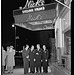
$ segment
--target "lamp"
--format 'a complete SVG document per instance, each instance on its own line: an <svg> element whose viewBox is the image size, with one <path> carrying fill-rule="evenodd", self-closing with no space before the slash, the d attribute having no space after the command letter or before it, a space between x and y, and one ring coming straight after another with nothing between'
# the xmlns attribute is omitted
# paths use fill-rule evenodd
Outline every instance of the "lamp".
<svg viewBox="0 0 75 75"><path fill-rule="evenodd" d="M15 27L15 51L16 49L16 25L13 24L12 27Z"/></svg>

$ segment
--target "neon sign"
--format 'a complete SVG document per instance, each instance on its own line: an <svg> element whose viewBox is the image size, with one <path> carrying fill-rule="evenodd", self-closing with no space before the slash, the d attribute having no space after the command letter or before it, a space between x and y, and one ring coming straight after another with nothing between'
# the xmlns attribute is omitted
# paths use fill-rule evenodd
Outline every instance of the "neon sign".
<svg viewBox="0 0 75 75"><path fill-rule="evenodd" d="M27 1L24 8L22 9L29 8L40 6L44 5L45 1L43 0L36 0L38 1L34 3L34 1L32 0L28 1L30 0L27 0Z"/></svg>
<svg viewBox="0 0 75 75"><path fill-rule="evenodd" d="M39 11L43 12L41 11L51 10L56 8L56 4L54 3L52 4L51 4L43 6L37 7L26 9L14 10L13 15L15 16L16 15L27 14L37 12L41 12Z"/></svg>
<svg viewBox="0 0 75 75"><path fill-rule="evenodd" d="M22 10L22 13L27 13L37 11L45 10L45 7L41 7L39 8L30 9L26 10Z"/></svg>
<svg viewBox="0 0 75 75"><path fill-rule="evenodd" d="M45 10L45 7L42 7L38 8L33 9L36 11Z"/></svg>
<svg viewBox="0 0 75 75"><path fill-rule="evenodd" d="M35 11L32 9L28 9L30 10L23 10L22 13L27 13Z"/></svg>

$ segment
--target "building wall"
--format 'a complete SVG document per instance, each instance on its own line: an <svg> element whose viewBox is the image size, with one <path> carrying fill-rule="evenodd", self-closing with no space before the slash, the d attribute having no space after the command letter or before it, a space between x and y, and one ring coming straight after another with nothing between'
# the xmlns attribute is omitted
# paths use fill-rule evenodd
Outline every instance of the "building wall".
<svg viewBox="0 0 75 75"><path fill-rule="evenodd" d="M63 53L62 48L62 33L61 22L61 18L58 17L55 23L55 34L56 44L57 54L57 58L58 62L61 62L61 58L60 58Z"/></svg>
<svg viewBox="0 0 75 75"><path fill-rule="evenodd" d="M64 36L63 39L64 43L63 41L63 45L64 49L63 47L63 53L62 58L65 57L63 58L67 60L64 61L66 61L65 65L66 63L66 68L71 71L71 16L70 18L71 14L71 12L70 9L67 13L67 15L66 13L64 17L62 17L61 26L62 24L62 35ZM65 55L65 56L64 57L64 55Z"/></svg>
<svg viewBox="0 0 75 75"><path fill-rule="evenodd" d="M71 70L71 57L70 59L71 55L71 50L72 49L68 50L68 47L72 48L66 44L68 44L68 41L66 40L70 40L69 44L70 43L71 45L71 10L68 10L66 7L65 9L60 16L61 17L58 17L55 23L55 34L56 44L57 52L57 56L58 62L59 62L63 65L65 65L65 69L66 67L70 72ZM64 64L62 62L62 58L64 60ZM67 53L67 49L68 51L70 53ZM66 10L67 10L67 11L66 12Z"/></svg>
<svg viewBox="0 0 75 75"><path fill-rule="evenodd" d="M62 34L61 24L61 20L58 16L58 18L55 24L55 34L56 32L55 37L57 44L56 42L56 47L62 47L62 36L61 38Z"/></svg>

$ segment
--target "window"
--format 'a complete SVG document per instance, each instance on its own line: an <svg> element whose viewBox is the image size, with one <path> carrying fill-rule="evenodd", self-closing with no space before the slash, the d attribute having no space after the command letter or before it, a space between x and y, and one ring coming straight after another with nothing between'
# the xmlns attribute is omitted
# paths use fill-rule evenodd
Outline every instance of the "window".
<svg viewBox="0 0 75 75"><path fill-rule="evenodd" d="M66 54L70 55L71 53L71 30L70 30L64 33L64 43L65 45L64 44L65 48L65 54Z"/></svg>

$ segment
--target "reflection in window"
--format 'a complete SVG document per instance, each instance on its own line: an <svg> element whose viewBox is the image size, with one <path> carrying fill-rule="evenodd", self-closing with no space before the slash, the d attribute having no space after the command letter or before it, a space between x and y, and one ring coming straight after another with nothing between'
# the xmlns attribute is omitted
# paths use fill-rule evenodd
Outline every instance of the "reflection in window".
<svg viewBox="0 0 75 75"><path fill-rule="evenodd" d="M64 43L65 45L64 44L65 48L65 54L66 54L70 55L71 53L71 30L70 30L66 32L65 31L64 38Z"/></svg>

